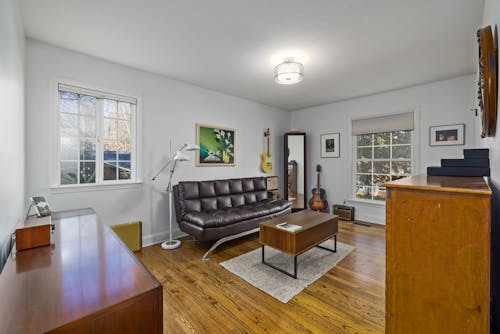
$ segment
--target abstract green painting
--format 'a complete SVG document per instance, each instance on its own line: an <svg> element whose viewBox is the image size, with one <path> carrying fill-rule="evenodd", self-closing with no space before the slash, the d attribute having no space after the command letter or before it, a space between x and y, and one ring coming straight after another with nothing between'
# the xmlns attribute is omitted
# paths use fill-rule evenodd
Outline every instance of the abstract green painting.
<svg viewBox="0 0 500 334"><path fill-rule="evenodd" d="M197 142L200 147L200 149L197 155L197 166L235 166L235 129L225 128L207 125L197 124Z"/></svg>

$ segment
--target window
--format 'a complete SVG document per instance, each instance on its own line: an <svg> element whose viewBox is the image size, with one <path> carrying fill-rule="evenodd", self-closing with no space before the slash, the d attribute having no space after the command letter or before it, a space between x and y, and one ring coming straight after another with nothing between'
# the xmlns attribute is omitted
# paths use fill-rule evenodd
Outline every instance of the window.
<svg viewBox="0 0 500 334"><path fill-rule="evenodd" d="M362 134L355 136L356 149L355 170L355 187L354 191L356 199L361 199L381 201L385 201L386 192L385 188L381 186L382 183L399 179L403 177L411 175L412 167L412 130L402 130L367 134Z"/></svg>
<svg viewBox="0 0 500 334"><path fill-rule="evenodd" d="M59 148L58 152L59 170L59 185L64 186L72 185L122 183L136 181L136 99L67 85L59 84Z"/></svg>

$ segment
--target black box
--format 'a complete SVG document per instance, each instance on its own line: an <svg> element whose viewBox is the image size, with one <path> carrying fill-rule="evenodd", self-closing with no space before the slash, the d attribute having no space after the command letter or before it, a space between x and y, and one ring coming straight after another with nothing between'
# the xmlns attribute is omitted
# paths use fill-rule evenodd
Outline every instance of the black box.
<svg viewBox="0 0 500 334"><path fill-rule="evenodd" d="M490 164L489 159L485 159L473 158L475 159L469 158L471 159L441 159L441 166L444 167L478 167L489 168Z"/></svg>
<svg viewBox="0 0 500 334"><path fill-rule="evenodd" d="M466 159L489 159L489 149L464 149L463 151L465 160Z"/></svg>
<svg viewBox="0 0 500 334"><path fill-rule="evenodd" d="M427 167L427 175L432 176L490 176L490 169L481 167Z"/></svg>

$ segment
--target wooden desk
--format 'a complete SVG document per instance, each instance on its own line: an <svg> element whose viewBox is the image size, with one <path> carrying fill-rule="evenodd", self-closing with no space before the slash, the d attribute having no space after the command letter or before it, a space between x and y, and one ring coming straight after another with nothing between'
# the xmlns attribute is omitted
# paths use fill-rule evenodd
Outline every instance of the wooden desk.
<svg viewBox="0 0 500 334"><path fill-rule="evenodd" d="M18 252L10 256L0 276L0 333L162 333L162 286L121 242L111 230L99 222L94 211L90 209L53 213L52 220L56 227L52 237L52 245Z"/></svg>

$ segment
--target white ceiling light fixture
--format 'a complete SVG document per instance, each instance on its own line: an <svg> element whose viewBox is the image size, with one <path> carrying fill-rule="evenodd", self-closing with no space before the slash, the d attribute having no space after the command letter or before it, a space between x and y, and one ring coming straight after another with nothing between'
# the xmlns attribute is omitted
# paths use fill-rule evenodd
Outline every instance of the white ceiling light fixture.
<svg viewBox="0 0 500 334"><path fill-rule="evenodd" d="M276 83L281 84L293 84L298 83L302 81L304 77L304 68L303 64L295 61L293 57L284 57L284 62L278 65L274 69L274 79Z"/></svg>

